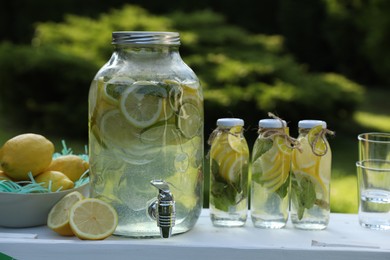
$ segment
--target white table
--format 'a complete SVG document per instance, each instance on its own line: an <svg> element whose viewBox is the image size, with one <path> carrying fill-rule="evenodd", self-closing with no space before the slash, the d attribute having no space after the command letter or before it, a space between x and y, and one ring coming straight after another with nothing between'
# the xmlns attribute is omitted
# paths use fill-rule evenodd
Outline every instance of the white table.
<svg viewBox="0 0 390 260"><path fill-rule="evenodd" d="M218 259L228 260L265 259L269 260L276 259L300 260L305 259L330 259L334 260L349 259L358 260L362 259L377 260L383 259L390 260L390 231L375 231L365 229L359 226L357 216L352 214L331 214L330 224L326 230L320 231L305 231L294 229L290 222L285 229L277 230L269 230L254 228L249 218L245 226L240 228L219 228L213 227L208 215L208 210L204 209L200 218L193 230L167 239L135 239L112 236L102 241L82 241L74 237L62 237L49 230L46 226L21 229L0 228L0 252L18 259L91 259L95 260L104 259L175 259L195 260Z"/></svg>

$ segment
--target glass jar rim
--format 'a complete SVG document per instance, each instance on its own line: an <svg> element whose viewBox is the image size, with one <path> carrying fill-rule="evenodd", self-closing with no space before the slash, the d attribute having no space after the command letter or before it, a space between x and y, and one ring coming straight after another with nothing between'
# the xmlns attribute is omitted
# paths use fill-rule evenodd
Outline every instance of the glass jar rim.
<svg viewBox="0 0 390 260"><path fill-rule="evenodd" d="M112 44L117 45L117 44L136 45L167 45L176 46L180 45L180 36L178 32L173 32L151 31L116 31L112 33Z"/></svg>

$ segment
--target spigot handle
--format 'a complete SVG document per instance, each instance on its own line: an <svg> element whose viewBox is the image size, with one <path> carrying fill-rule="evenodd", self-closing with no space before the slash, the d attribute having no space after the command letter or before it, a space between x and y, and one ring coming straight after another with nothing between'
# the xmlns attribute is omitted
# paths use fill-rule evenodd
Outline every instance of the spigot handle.
<svg viewBox="0 0 390 260"><path fill-rule="evenodd" d="M153 180L150 182L151 184L152 185L158 189L159 189L160 194L162 193L165 194L163 193L167 194L170 193L169 185L164 181L162 180Z"/></svg>
<svg viewBox="0 0 390 260"><path fill-rule="evenodd" d="M176 213L175 208L175 203L173 195L170 191L169 186L165 181L161 180L152 180L151 184L159 190L158 198L150 206L148 212L151 217L157 220L157 224L160 228L160 233L161 237L165 238L169 238L171 236L172 228L175 224Z"/></svg>

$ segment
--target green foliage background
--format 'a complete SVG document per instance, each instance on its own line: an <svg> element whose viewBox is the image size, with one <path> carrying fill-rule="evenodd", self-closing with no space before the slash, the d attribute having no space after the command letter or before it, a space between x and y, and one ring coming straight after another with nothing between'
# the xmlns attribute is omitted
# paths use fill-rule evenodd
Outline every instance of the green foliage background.
<svg viewBox="0 0 390 260"><path fill-rule="evenodd" d="M388 102L390 61L390 0L260 0L261 8L254 8L252 0L241 0L239 6L235 0L207 0L189 1L173 0L168 3L154 0L132 0L133 5L123 6L125 0L98 1L92 0L59 0L50 2L46 0L4 1L0 14L0 142L18 133L35 131L44 134L48 134L60 144L61 139L80 140L80 148L83 152L87 134L87 105L89 85L96 72L109 58L112 52L111 42L111 32L121 30L146 30L179 31L182 39L181 54L186 63L194 70L201 80L205 94L205 134L206 138L215 126L215 120L220 117L233 116L245 118L247 131L245 135L251 144L256 135L257 122L271 111L288 121L292 135L296 136L297 121L304 118L316 118L326 120L330 128L336 131L337 137L330 140L333 152L332 193L332 212L356 212L357 203L355 169L354 165L357 155L356 134L363 131L390 131L390 107ZM13 127L9 132L5 131L9 125Z"/></svg>
<svg viewBox="0 0 390 260"><path fill-rule="evenodd" d="M89 83L97 71L109 58L112 52L110 44L112 31L129 30L144 30L177 31L181 32L182 46L180 51L185 61L198 75L205 91L206 135L213 130L216 118L234 116L244 118L250 128L255 128L258 120L267 116L269 110L294 123L303 117L323 119L334 125L341 119L350 119L362 96L362 87L339 74L329 73L311 73L303 66L295 61L285 50L282 37L250 33L239 27L227 24L223 16L211 11L200 11L189 13L177 12L164 16L154 15L139 7L128 5L123 8L100 15L97 20L69 14L62 23L47 22L38 24L31 46L12 46L6 43L0 46L0 64L3 69L0 73L1 81L16 88L2 88L0 99L4 111L13 119L61 134L60 129L75 136L86 136L86 106ZM247 138L254 139L257 131L250 131ZM20 66L22 60L24 65Z"/></svg>

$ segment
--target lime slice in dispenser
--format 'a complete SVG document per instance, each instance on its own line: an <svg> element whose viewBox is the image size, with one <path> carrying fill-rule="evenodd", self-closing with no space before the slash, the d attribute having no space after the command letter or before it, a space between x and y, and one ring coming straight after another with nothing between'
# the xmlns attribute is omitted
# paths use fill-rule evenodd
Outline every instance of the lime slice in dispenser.
<svg viewBox="0 0 390 260"><path fill-rule="evenodd" d="M180 108L178 116L178 122L177 120L178 127L181 132L183 136L190 139L199 134L202 129L202 117L200 112L198 108L194 105L190 103L184 103Z"/></svg>
<svg viewBox="0 0 390 260"><path fill-rule="evenodd" d="M116 147L125 147L130 148L135 141L139 138L139 132L140 130L135 127L127 121L119 110L114 109L105 113L102 117L100 124L100 131L104 139L106 139L108 142Z"/></svg>
<svg viewBox="0 0 390 260"><path fill-rule="evenodd" d="M179 144L181 141L180 134L177 128L174 124L170 124L160 123L160 122L150 127L145 129L141 132L140 139L142 143L158 145L164 144L167 145L172 145Z"/></svg>
<svg viewBox="0 0 390 260"><path fill-rule="evenodd" d="M166 89L162 88L151 82L143 81L138 81L140 82L135 82L132 86L128 87L123 93L120 100L120 108L122 113L128 121L135 126L141 128L145 128L150 126L154 124L158 119L161 113L162 109L162 99L167 97Z"/></svg>
<svg viewBox="0 0 390 260"><path fill-rule="evenodd" d="M111 79L104 85L103 92L103 96L106 100L112 104L118 104L121 95L124 91L125 89L129 87L133 84L134 80L130 78L121 76L123 77L116 77Z"/></svg>

